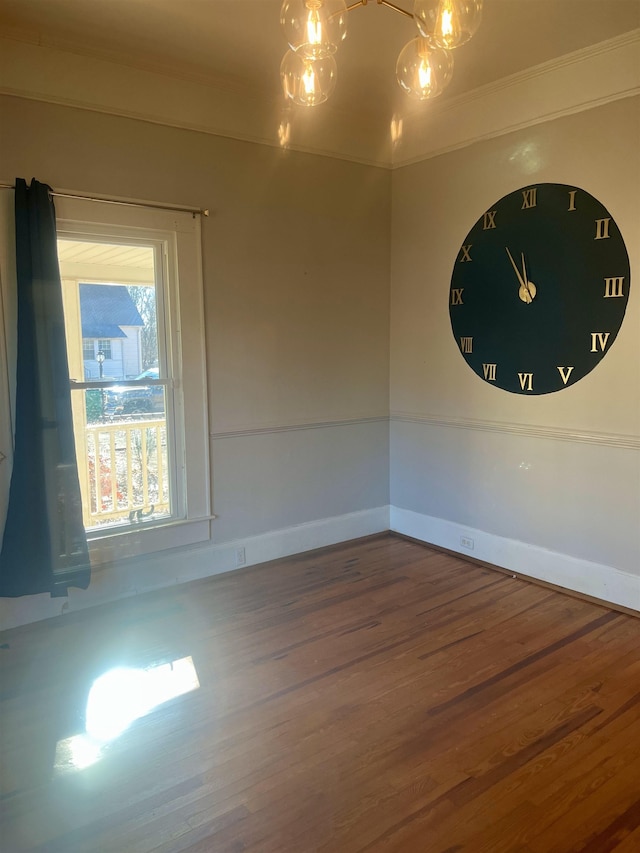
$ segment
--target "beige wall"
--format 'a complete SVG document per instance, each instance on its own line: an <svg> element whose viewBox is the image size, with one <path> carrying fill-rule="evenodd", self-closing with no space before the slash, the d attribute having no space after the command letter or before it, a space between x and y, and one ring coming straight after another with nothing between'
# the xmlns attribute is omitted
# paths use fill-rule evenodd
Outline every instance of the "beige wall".
<svg viewBox="0 0 640 853"><path fill-rule="evenodd" d="M121 118L6 97L0 101L2 116L2 171L5 179L33 175L57 188L211 208L211 217L203 219L204 272L214 431L312 420L380 416L388 413L388 344L389 206L390 174L385 170Z"/></svg>
<svg viewBox="0 0 640 853"><path fill-rule="evenodd" d="M555 582L608 598L609 588L624 588L625 603L640 608L640 465L640 253L638 98L623 100L514 133L398 170L393 174L391 400L391 506L397 508L395 527L461 551L460 537L468 533L475 540L473 555L533 575L544 576L550 553L556 556ZM465 234L488 207L508 192L538 182L558 182L582 187L604 203L621 228L630 254L632 285L625 321L615 344L600 365L579 383L558 393L533 397L509 394L481 381L466 365L451 334L448 300L452 267Z"/></svg>
<svg viewBox="0 0 640 853"><path fill-rule="evenodd" d="M215 523L210 547L173 557L155 557L99 581L97 595L108 598L233 568L233 548L246 543L248 563L368 532L353 521L366 518L371 530L389 526L384 508L391 503L391 528L458 550L462 534L474 538L473 556L640 609L640 468L640 290L633 286L625 323L609 355L589 377L560 393L531 399L504 393L481 382L463 363L449 329L448 294L452 264L464 235L488 205L513 189L539 181L575 184L602 200L619 223L628 244L634 284L638 269L638 100L627 99L467 147L393 172L149 123L14 98L0 100L2 180L34 176L60 189L208 207L212 215L203 221L203 248ZM10 624L35 618L31 603L19 601L1 615ZM38 611L39 616L55 613L49 600ZM391 301L391 367L389 371L389 297ZM71 597L71 607L84 606L88 598ZM389 392L391 396L391 456L389 461ZM328 534L323 522L340 518Z"/></svg>
<svg viewBox="0 0 640 853"><path fill-rule="evenodd" d="M210 208L202 226L213 495L212 546L282 530L388 506L388 371L390 220L390 174L387 170L81 110L8 97L0 100L0 180L34 176L58 189ZM247 562L259 562L263 555L258 546L247 549ZM233 568L232 554L216 567ZM200 566L214 562L203 553Z"/></svg>

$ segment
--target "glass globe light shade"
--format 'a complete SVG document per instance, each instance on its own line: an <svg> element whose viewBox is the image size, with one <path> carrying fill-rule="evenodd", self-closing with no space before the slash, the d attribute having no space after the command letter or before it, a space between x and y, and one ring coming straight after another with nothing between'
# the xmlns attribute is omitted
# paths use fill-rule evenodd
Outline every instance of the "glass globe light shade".
<svg viewBox="0 0 640 853"><path fill-rule="evenodd" d="M334 54L347 33L347 8L345 0L284 0L281 7L280 18L281 25L290 48L313 59L318 59Z"/></svg>
<svg viewBox="0 0 640 853"><path fill-rule="evenodd" d="M450 50L466 43L475 33L481 21L483 0L415 0L414 7L414 17L419 31L422 36L428 39L432 46Z"/></svg>
<svg viewBox="0 0 640 853"><path fill-rule="evenodd" d="M430 47L426 38L419 37L405 45L398 58L396 68L396 74L398 82L402 89L413 98L420 100L424 100L435 97L442 92L451 79L453 71L453 57L448 51Z"/></svg>
<svg viewBox="0 0 640 853"><path fill-rule="evenodd" d="M296 104L304 106L314 106L326 101L335 88L337 77L337 67L334 57L330 55L320 59L312 59L301 53L289 50L283 58L280 69L281 80L285 97Z"/></svg>

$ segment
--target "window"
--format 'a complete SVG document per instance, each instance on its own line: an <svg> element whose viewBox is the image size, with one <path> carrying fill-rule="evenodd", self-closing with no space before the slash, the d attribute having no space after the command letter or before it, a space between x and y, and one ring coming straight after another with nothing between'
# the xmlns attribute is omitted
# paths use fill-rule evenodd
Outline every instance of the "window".
<svg viewBox="0 0 640 853"><path fill-rule="evenodd" d="M188 214L113 205L67 198L56 200L58 240L77 455L79 463L84 521L94 561L101 562L209 539L210 521L205 359L200 263L199 219ZM91 346L91 369L85 364Z"/></svg>
<svg viewBox="0 0 640 853"><path fill-rule="evenodd" d="M95 354L95 350L94 343L93 339L88 339L84 338L83 341L83 361L90 361L94 360Z"/></svg>
<svg viewBox="0 0 640 853"><path fill-rule="evenodd" d="M107 339L99 339L97 348L99 353L101 352L105 360L112 360L111 345L111 341Z"/></svg>

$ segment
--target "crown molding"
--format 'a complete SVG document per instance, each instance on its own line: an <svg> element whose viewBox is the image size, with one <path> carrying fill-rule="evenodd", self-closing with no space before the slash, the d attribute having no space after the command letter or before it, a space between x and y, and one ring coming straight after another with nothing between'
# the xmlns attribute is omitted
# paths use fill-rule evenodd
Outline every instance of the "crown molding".
<svg viewBox="0 0 640 853"><path fill-rule="evenodd" d="M125 67L207 86L231 93L237 96L260 97L261 93L235 78L218 76L208 72L200 72L190 66L167 62L155 62L130 53L96 46L81 44L73 40L51 35L41 31L34 31L23 28L7 27L2 32L2 39L18 42L38 47L111 63Z"/></svg>
<svg viewBox="0 0 640 853"><path fill-rule="evenodd" d="M480 142L565 116L595 108L610 102L640 94L640 27L623 35L571 53L486 85L453 99L428 103L425 110L408 112L403 118L403 136L393 153L392 169L399 168Z"/></svg>
<svg viewBox="0 0 640 853"><path fill-rule="evenodd" d="M448 102L443 102L443 109L458 109L478 100L483 100L492 95L546 76L562 69L576 65L580 65L597 57L604 56L609 53L615 53L629 46L640 45L640 28L570 53L529 68L525 70L477 88Z"/></svg>
<svg viewBox="0 0 640 853"><path fill-rule="evenodd" d="M608 433L585 430L577 430L559 427L551 427L522 423L432 415L425 413L393 412L390 417L391 422L399 422L418 423L431 426L508 434L557 441L565 441L633 450L640 450L640 436L613 433Z"/></svg>
<svg viewBox="0 0 640 853"><path fill-rule="evenodd" d="M448 100L428 102L402 115L403 135L392 148L388 124L367 114L356 115L337 110L329 103L313 111L286 109L280 100L270 99L235 80L223 80L185 68L132 60L126 62L118 52L90 49L23 31L11 30L0 39L0 90L2 94L135 119L279 148L278 127L283 120L291 125L291 142L286 149L390 169L399 168L489 139L640 93L640 28L623 35L542 64Z"/></svg>
<svg viewBox="0 0 640 853"><path fill-rule="evenodd" d="M378 144L384 133L381 121L365 113L358 114L356 122L353 115L336 109L329 103L312 111L287 107L281 98L266 99L263 94L245 87L214 85L213 81L176 76L168 69L159 70L130 64L126 65L95 55L91 51L63 50L34 39L4 37L0 38L0 94L133 119L282 149L278 132L282 121L290 125L291 141L284 149L340 159L385 168L390 168L390 143Z"/></svg>

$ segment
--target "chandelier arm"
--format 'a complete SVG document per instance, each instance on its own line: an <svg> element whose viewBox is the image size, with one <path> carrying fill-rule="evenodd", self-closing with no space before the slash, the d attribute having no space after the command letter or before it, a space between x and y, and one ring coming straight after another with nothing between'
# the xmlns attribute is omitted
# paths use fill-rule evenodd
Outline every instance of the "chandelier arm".
<svg viewBox="0 0 640 853"><path fill-rule="evenodd" d="M388 0L376 0L377 4L384 6L405 16L413 19L415 16L411 13L394 4ZM357 8L364 7L368 5L369 0L358 0L345 8L349 12Z"/></svg>
<svg viewBox="0 0 640 853"><path fill-rule="evenodd" d="M407 11L396 5L388 0L377 0L378 5L381 5L386 7L403 15L412 19L415 17L412 13Z"/></svg>

